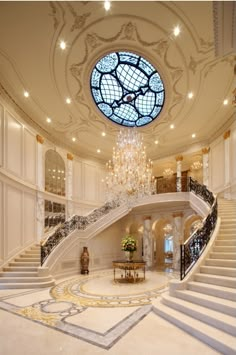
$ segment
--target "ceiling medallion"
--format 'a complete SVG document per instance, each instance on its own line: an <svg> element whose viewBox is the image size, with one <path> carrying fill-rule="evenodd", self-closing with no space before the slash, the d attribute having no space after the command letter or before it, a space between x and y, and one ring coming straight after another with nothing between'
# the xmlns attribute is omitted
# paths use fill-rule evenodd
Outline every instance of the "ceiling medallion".
<svg viewBox="0 0 236 355"><path fill-rule="evenodd" d="M111 121L123 126L130 127L140 127L148 124L154 121L159 115L163 107L165 98L165 91L163 82L157 70L144 58L136 54L128 52L112 52L101 58L96 64L91 75L91 92L94 100L99 110Z"/></svg>

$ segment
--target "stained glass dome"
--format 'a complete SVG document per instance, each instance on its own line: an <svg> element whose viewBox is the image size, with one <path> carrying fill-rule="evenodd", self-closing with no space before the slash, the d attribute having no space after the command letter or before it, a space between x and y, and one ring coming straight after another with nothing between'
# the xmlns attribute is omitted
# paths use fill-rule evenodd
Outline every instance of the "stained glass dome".
<svg viewBox="0 0 236 355"><path fill-rule="evenodd" d="M164 85L160 76L156 69L144 58L136 54L128 52L113 52L100 59L96 64L91 75L91 90L93 98L98 108L107 118L116 123L128 127L140 127L150 123L158 117L164 105L165 93Z"/></svg>

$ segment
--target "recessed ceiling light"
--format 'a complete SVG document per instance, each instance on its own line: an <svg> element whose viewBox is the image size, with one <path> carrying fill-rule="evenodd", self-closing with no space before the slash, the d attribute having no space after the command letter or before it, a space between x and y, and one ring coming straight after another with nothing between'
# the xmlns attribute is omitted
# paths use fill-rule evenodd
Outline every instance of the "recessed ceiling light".
<svg viewBox="0 0 236 355"><path fill-rule="evenodd" d="M100 153L102 151L99 149L97 149L97 153Z"/></svg>
<svg viewBox="0 0 236 355"><path fill-rule="evenodd" d="M159 143L158 140L155 140L154 144L155 143L157 145Z"/></svg>
<svg viewBox="0 0 236 355"><path fill-rule="evenodd" d="M196 134L194 132L192 135L192 138L195 138L196 136Z"/></svg>
<svg viewBox="0 0 236 355"><path fill-rule="evenodd" d="M73 136L72 141L75 142L76 140L75 136L74 138Z"/></svg>
<svg viewBox="0 0 236 355"><path fill-rule="evenodd" d="M180 33L180 27L178 26L176 26L173 31L174 36L176 36L177 37Z"/></svg>
<svg viewBox="0 0 236 355"><path fill-rule="evenodd" d="M24 97L28 98L29 96L29 92L25 91L24 92Z"/></svg>
<svg viewBox="0 0 236 355"><path fill-rule="evenodd" d="M104 2L104 7L106 11L109 11L111 6L110 1L106 0Z"/></svg>
<svg viewBox="0 0 236 355"><path fill-rule="evenodd" d="M106 132L102 132L101 134L104 138L106 136Z"/></svg>
<svg viewBox="0 0 236 355"><path fill-rule="evenodd" d="M225 99L223 102L224 105L227 105L228 103L228 99Z"/></svg>
<svg viewBox="0 0 236 355"><path fill-rule="evenodd" d="M66 102L67 104L71 104L71 99L70 98L66 98Z"/></svg>
<svg viewBox="0 0 236 355"><path fill-rule="evenodd" d="M67 49L66 48L66 43L63 41L61 41L60 44L60 48L63 50Z"/></svg>
<svg viewBox="0 0 236 355"><path fill-rule="evenodd" d="M51 123L51 118L47 117L49 118L46 119L47 123Z"/></svg>
<svg viewBox="0 0 236 355"><path fill-rule="evenodd" d="M171 124L170 127L170 129L174 129L175 128L174 124Z"/></svg>
<svg viewBox="0 0 236 355"><path fill-rule="evenodd" d="M193 92L189 92L188 94L188 98L191 99L193 98Z"/></svg>

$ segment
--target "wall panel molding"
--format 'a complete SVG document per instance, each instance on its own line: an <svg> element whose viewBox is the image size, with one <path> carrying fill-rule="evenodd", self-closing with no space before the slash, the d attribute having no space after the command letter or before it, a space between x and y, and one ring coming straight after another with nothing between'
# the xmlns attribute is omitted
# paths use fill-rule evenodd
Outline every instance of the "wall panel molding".
<svg viewBox="0 0 236 355"><path fill-rule="evenodd" d="M23 125L16 119L7 111L6 112L5 117L6 123L5 127L6 131L5 130L6 144L6 166L7 170L20 177L23 175Z"/></svg>

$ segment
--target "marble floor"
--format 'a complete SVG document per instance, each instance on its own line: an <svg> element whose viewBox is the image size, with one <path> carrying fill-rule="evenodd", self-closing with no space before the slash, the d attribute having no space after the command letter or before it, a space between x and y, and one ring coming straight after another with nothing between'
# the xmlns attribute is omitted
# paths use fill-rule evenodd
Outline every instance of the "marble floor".
<svg viewBox="0 0 236 355"><path fill-rule="evenodd" d="M215 350L202 343L152 312L152 301L160 297L162 293L168 291L168 282L177 276L173 273L160 271L148 271L144 282L128 284L114 282L112 270L99 271L88 276L78 275L62 280L58 280L56 286L48 289L26 290L0 290L0 355L25 355L58 354L73 355L82 354L142 355L146 353L150 355L159 354L186 354L190 355L201 354L218 354Z"/></svg>

